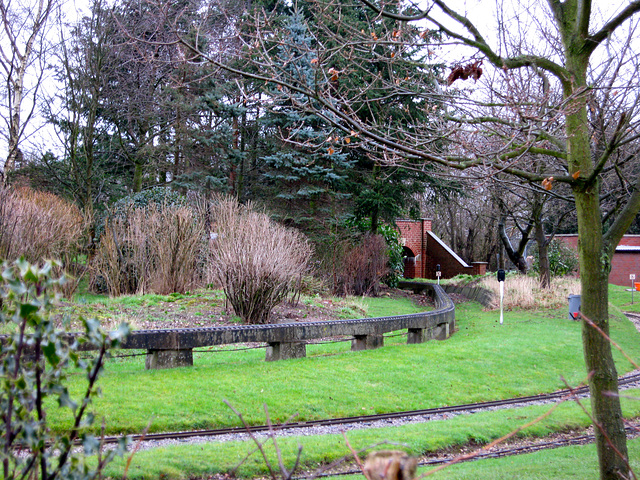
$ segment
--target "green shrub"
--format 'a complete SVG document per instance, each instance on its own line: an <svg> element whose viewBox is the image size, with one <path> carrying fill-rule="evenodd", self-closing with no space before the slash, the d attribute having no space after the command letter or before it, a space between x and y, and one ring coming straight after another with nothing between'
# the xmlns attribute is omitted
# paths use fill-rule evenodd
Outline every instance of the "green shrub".
<svg viewBox="0 0 640 480"><path fill-rule="evenodd" d="M0 420L0 460L3 479L31 478L52 479L95 478L109 461L125 451L126 443L123 439L116 449L102 454L99 461L86 462L86 456L96 454L101 448L100 440L84 431L94 422L94 416L87 410L97 392L96 382L109 348L115 346L128 331L126 326L108 334L102 331L97 320L83 320L85 330L81 336L72 339L56 329L49 314L52 304L52 293L63 280L51 277L54 264L47 262L40 268L20 259L12 265L3 263L0 284L0 324L3 330L9 330L11 334L2 339L0 359L0 406L2 413ZM72 427L63 433L53 433L48 423L47 408L53 408L50 399L57 400L58 407L71 410ZM67 371L71 366L83 369L88 380L84 396L76 401L71 398L66 387ZM83 360L78 354L78 345L83 342L90 342L98 348L98 354L91 360ZM81 442L82 452L73 443L77 441Z"/></svg>
<svg viewBox="0 0 640 480"><path fill-rule="evenodd" d="M548 254L551 276L563 276L572 274L578 271L579 262L577 252L572 248L560 241L553 239L550 243L548 249ZM534 261L531 270L537 274L540 274L539 251L536 243L531 251Z"/></svg>

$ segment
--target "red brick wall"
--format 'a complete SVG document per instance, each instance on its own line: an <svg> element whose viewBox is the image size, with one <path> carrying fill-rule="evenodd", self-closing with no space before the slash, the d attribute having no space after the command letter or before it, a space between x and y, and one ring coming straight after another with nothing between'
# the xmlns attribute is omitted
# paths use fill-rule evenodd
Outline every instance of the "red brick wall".
<svg viewBox="0 0 640 480"><path fill-rule="evenodd" d="M485 275L486 273L487 266L487 262L472 262L473 274L474 275Z"/></svg>
<svg viewBox="0 0 640 480"><path fill-rule="evenodd" d="M564 235L556 235L554 238L564 243L568 246L573 248L577 250L577 246L578 238L577 234L568 234Z"/></svg>
<svg viewBox="0 0 640 480"><path fill-rule="evenodd" d="M440 263L443 278L449 278L459 274L483 275L486 271L486 262L477 262L468 267L462 265L444 248L434 239L428 236L427 232L431 231L432 223L431 219L422 219L420 220L396 220L397 227L400 232L401 243L405 249L405 256L415 255L418 259L413 263L405 260L405 278L413 278L418 277L432 279L436 279L436 265Z"/></svg>
<svg viewBox="0 0 640 480"><path fill-rule="evenodd" d="M415 265L407 267L405 263L405 278L424 277L426 265L425 260L425 249L426 243L425 236L427 231L431 230L432 223L431 219L422 219L420 220L396 220L396 225L400 232L400 237L402 245L412 251L417 258Z"/></svg>
<svg viewBox="0 0 640 480"><path fill-rule="evenodd" d="M611 272L609 276L609 283L617 285L627 286L631 287L632 283L629 277L631 273L636 275L636 281L640 282L640 252L616 252L612 258L611 267Z"/></svg>
<svg viewBox="0 0 640 480"><path fill-rule="evenodd" d="M632 282L629 278L630 274L635 274L638 281L640 281L640 252L616 252L613 257L611 263L611 271L609 277L609 282L616 285L627 286L631 287ZM619 244L619 245L632 246L640 246L640 235L624 235ZM571 247L577 250L578 235L557 235L556 238Z"/></svg>
<svg viewBox="0 0 640 480"><path fill-rule="evenodd" d="M640 246L640 235L624 235L619 244L619 245L632 246Z"/></svg>
<svg viewBox="0 0 640 480"><path fill-rule="evenodd" d="M429 239L428 249L432 267L427 273L426 278L435 278L436 264L440 264L442 274L441 279L450 278L463 273L472 273L467 269L466 269L439 244L434 239Z"/></svg>

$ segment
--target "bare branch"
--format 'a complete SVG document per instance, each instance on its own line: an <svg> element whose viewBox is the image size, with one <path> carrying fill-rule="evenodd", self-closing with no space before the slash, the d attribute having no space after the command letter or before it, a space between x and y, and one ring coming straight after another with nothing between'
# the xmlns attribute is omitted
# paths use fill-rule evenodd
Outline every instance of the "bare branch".
<svg viewBox="0 0 640 480"><path fill-rule="evenodd" d="M640 11L640 0L632 0L619 14L604 25L599 31L594 34L589 36L586 40L584 48L585 52L589 54L592 52L620 26L627 20Z"/></svg>

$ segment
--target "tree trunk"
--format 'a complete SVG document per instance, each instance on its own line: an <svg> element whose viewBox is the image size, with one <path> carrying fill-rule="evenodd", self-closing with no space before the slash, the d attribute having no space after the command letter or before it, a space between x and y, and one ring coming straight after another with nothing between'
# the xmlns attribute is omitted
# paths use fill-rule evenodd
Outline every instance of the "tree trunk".
<svg viewBox="0 0 640 480"><path fill-rule="evenodd" d="M498 225L499 233L500 238L509 258L522 274L527 274L527 266L526 261L522 255L524 248L528 240L528 235L525 239L524 234L517 251L512 247L511 242L507 235L504 222L504 219L501 219Z"/></svg>
<svg viewBox="0 0 640 480"><path fill-rule="evenodd" d="M535 193L532 209L532 218L534 226L534 233L538 249L538 257L539 275L540 287L544 289L550 288L551 284L551 277L550 264L548 254L548 250L549 242L544 232L543 217L544 203L544 199L540 193Z"/></svg>
<svg viewBox="0 0 640 480"><path fill-rule="evenodd" d="M588 374L593 417L601 480L629 478L629 469L626 464L628 457L626 437L618 392L618 380L610 343L604 336L588 323L586 319L594 323L604 334L609 335L608 296L608 277L611 265L607 247L604 243L598 180L589 183L575 184L573 188L576 204L579 239L578 246L581 287L581 312L584 317L582 327L583 351ZM573 76L572 82L564 85L564 98L568 99L566 122L568 161L570 173L586 179L593 169L585 95L576 94L586 86L586 74L588 59L567 49L567 67Z"/></svg>
<svg viewBox="0 0 640 480"><path fill-rule="evenodd" d="M601 479L611 479L628 478L629 469L624 462L628 457L625 432L618 391L617 372L613 359L611 346L607 339L584 319L582 329L584 356L588 374ZM610 268L610 261L603 253L602 227L599 214L599 203L597 191L584 194L576 194L576 204L578 213L580 273L582 290L581 307L582 315L594 323L608 336L609 332L608 311L608 276Z"/></svg>
<svg viewBox="0 0 640 480"><path fill-rule="evenodd" d="M538 246L539 277L540 287L544 289L550 288L551 282L550 266L548 254L548 244L544 230L541 222L536 222L535 231L536 242Z"/></svg>
<svg viewBox="0 0 640 480"><path fill-rule="evenodd" d="M143 164L135 160L134 165L134 172L133 183L132 188L135 193L142 191L143 171Z"/></svg>

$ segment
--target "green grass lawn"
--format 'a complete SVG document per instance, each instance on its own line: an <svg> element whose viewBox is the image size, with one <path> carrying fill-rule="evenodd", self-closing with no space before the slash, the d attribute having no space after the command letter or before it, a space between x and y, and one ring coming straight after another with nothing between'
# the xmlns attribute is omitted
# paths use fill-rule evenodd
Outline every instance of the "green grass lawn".
<svg viewBox="0 0 640 480"><path fill-rule="evenodd" d="M475 480L480 479L503 480L595 480L599 478L596 449L594 445L567 447L501 459L490 459L452 466L430 477L440 480ZM629 454L631 467L637 474L640 470L640 439L636 439L629 442ZM422 473L428 469L420 469L418 473Z"/></svg>
<svg viewBox="0 0 640 480"><path fill-rule="evenodd" d="M242 413L250 424L264 424L263 405L267 404L273 422L284 422L295 412L300 420L347 416L459 404L553 391L564 386L562 377L574 386L585 380L579 323L567 320L565 309L543 312L506 312L504 325L499 326L497 312L483 312L479 305L468 303L457 306L457 331L447 342L432 341L418 345L405 345L403 337L388 338L385 348L351 353L349 343L308 346L308 358L266 363L264 349L196 354L193 367L145 371L142 356L107 364L100 383L104 394L94 404L97 415L105 418L107 433L140 433L151 421L151 432L240 425L239 421L222 400L227 400ZM611 322L612 337L619 342L632 358L640 358L640 336L630 322L622 318L613 318ZM72 376L68 387L77 396L84 388L82 375ZM58 409L51 409L49 416L54 425L63 426L67 423ZM632 365L615 351L620 374L630 370Z"/></svg>
<svg viewBox="0 0 640 480"><path fill-rule="evenodd" d="M626 287L609 284L609 301L618 308L623 311L636 312L640 312L640 292L636 291L632 292L626 290L631 288L631 285ZM633 292L633 298L631 297Z"/></svg>

